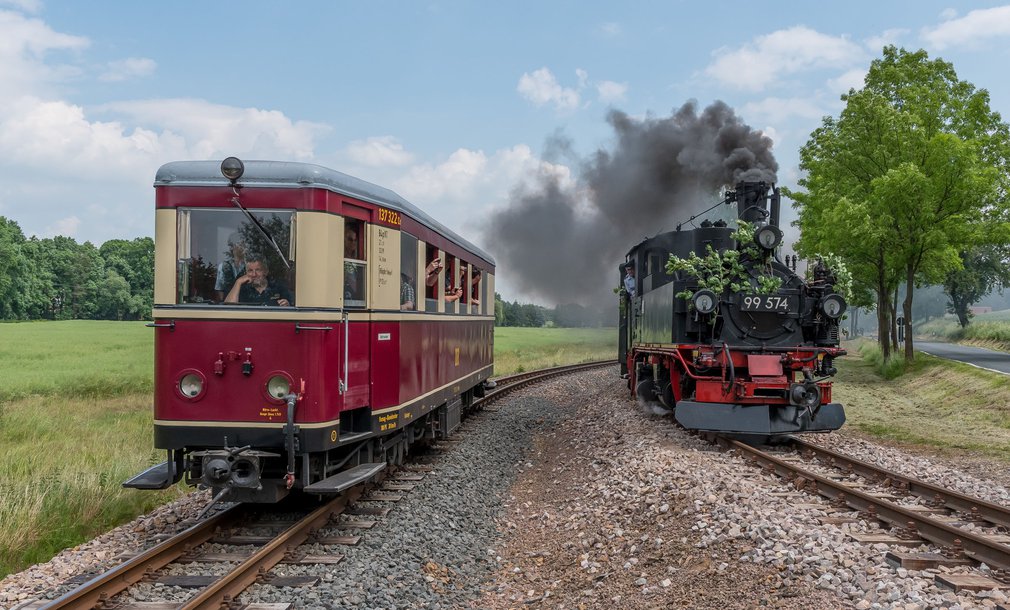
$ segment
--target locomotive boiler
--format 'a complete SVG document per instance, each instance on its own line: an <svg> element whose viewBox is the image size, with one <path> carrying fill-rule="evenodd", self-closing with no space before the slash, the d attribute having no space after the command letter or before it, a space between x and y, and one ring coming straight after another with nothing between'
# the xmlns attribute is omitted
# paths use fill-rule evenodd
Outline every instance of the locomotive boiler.
<svg viewBox="0 0 1010 610"><path fill-rule="evenodd" d="M666 232L640 242L630 250L620 268L622 278L619 353L622 377L627 378L632 395L643 401L661 403L686 429L715 432L762 441L794 432L828 432L839 428L845 421L843 405L832 401L831 377L835 374L834 359L846 352L839 345L839 322L847 307L834 272L819 260L811 265L807 280L796 272L796 256L781 258L780 190L765 182L741 182L726 194L725 203L736 204L737 228L724 221L703 221L699 228Z"/></svg>

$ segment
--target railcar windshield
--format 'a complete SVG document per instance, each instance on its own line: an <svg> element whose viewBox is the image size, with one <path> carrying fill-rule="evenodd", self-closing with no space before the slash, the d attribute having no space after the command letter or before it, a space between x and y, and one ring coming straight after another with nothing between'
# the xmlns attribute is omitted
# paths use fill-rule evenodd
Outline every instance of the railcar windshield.
<svg viewBox="0 0 1010 610"><path fill-rule="evenodd" d="M295 305L295 256L294 247L295 217L292 211L249 210L248 215L241 210L208 210L184 209L179 212L177 272L177 304L217 304L286 307Z"/></svg>

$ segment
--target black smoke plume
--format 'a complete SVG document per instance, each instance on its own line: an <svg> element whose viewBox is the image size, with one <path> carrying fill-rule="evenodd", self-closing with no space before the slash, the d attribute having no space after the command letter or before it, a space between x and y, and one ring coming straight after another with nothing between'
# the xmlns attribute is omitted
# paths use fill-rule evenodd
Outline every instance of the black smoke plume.
<svg viewBox="0 0 1010 610"><path fill-rule="evenodd" d="M645 238L670 229L718 201L720 189L742 180L763 180L774 183L778 165L772 153L772 140L745 124L726 103L717 101L698 113L697 102L689 101L667 118L636 119L614 109L606 116L616 135L613 150L601 149L581 160L572 152L571 143L561 133L550 137L545 148L544 161L554 162L563 157L578 169L572 185L556 172L542 171L536 179L519 184L511 193L509 206L492 214L485 229L487 246L497 260L498 274L521 293L541 302L556 304L577 303L589 306L605 306L614 301L613 290L619 283L617 267L629 249Z"/></svg>

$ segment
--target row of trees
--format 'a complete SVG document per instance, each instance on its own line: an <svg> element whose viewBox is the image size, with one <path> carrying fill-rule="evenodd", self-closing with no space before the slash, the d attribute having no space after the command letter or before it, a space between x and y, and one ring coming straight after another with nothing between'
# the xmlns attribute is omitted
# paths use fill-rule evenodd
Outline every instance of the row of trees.
<svg viewBox="0 0 1010 610"><path fill-rule="evenodd" d="M549 324L558 327L584 328L589 327L616 326L616 306L612 310L588 307L578 304L557 305L553 310L534 304L521 304L517 301L510 302L502 300L500 294L495 293L495 326L541 327Z"/></svg>
<svg viewBox="0 0 1010 610"><path fill-rule="evenodd" d="M0 320L69 319L99 319L128 320L149 319L153 303L154 245L151 238L145 237L132 240L110 240L97 247L89 242L79 243L70 237L26 238L16 222L0 216ZM575 304L560 305L552 310L538 305L504 301L495 293L495 323L500 326L541 327L550 324L562 327L584 327L613 326L616 313Z"/></svg>
<svg viewBox="0 0 1010 610"><path fill-rule="evenodd" d="M952 65L940 59L930 60L925 51L910 52L890 46L871 65L861 90L852 90L841 98L846 104L839 117L826 117L800 152L805 177L798 182L802 190L793 193L801 235L795 249L806 258L830 252L841 256L854 279L853 305L877 308L878 336L885 359L898 347L896 318L905 318L905 358L913 359L911 323L915 285L943 284L963 325L967 323L967 308L994 287L1008 283L1005 269L1010 240L1010 202L1007 195L1010 184L1010 127L990 108L988 92L958 78ZM905 296L898 311L898 286L903 285Z"/></svg>
<svg viewBox="0 0 1010 610"><path fill-rule="evenodd" d="M154 246L152 238L143 237L132 240L110 240L97 247L89 242L79 244L72 238L60 236L42 239L25 237L18 223L0 216L0 320L47 320L90 319L135 320L150 318L153 301L153 276Z"/></svg>

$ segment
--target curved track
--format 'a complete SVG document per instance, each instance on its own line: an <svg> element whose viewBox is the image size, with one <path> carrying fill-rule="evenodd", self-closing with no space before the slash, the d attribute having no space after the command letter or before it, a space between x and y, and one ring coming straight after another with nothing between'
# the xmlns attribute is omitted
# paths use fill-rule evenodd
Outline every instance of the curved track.
<svg viewBox="0 0 1010 610"><path fill-rule="evenodd" d="M332 563L340 560L340 556L309 556L299 553L298 546L307 541L336 544L354 544L353 537L321 539L315 533L328 525L334 525L339 515L349 513L348 509L357 499L397 501L400 492L408 491L413 486L406 482L419 480L423 475L409 474L411 470L425 471L425 466L408 466L401 469L388 469L377 474L372 481L352 487L330 500L307 511L299 519L283 521L257 519L256 509L247 505L232 506L188 528L169 539L145 551L126 559L123 563L54 600L20 606L21 610L106 609L128 607L116 602L115 597L139 581L157 579L158 571L173 563L201 563L211 561L229 561L235 564L224 574L203 585L185 602L173 606L179 610L215 610L232 606L240 593L256 581L268 578L270 569L279 563ZM497 387L475 403L474 408L481 409L508 394L529 385L561 375L612 365L616 361L600 361L575 365L557 367L496 378ZM227 554L201 552L199 546L211 542L234 545L247 549L252 545L256 551ZM242 529L256 530L268 527L281 530L268 537L244 535ZM360 527L369 527L375 522L360 522Z"/></svg>

